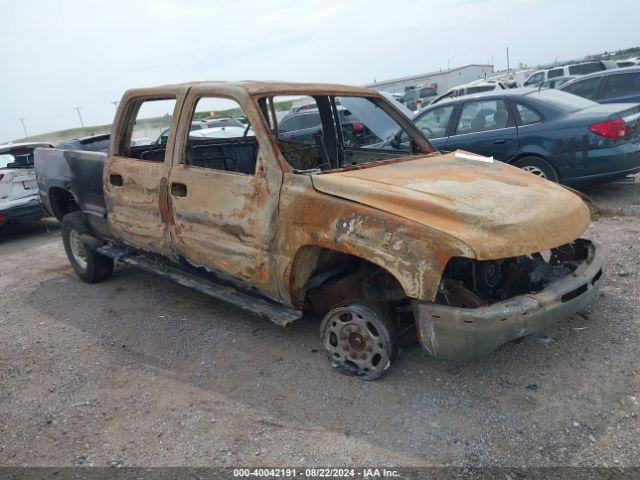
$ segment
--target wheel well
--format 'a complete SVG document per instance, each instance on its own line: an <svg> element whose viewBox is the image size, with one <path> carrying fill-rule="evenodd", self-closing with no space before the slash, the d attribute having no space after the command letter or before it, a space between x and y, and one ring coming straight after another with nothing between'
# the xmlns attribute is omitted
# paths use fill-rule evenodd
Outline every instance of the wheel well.
<svg viewBox="0 0 640 480"><path fill-rule="evenodd" d="M360 298L367 297L374 301L381 303L394 299L407 298L399 281L385 269L362 258L325 248L312 246L308 246L301 249L296 256L293 266L291 283L294 301L298 306L313 310L319 313L323 313L338 304L352 298Z"/></svg>
<svg viewBox="0 0 640 480"><path fill-rule="evenodd" d="M406 344L412 343L417 338L411 300L406 294L400 282L386 269L364 259L351 255L320 247L308 246L301 249L296 256L291 272L291 285L293 301L298 307L323 315L336 306L353 300L364 299L377 304L388 311L403 338L401 343Z"/></svg>
<svg viewBox="0 0 640 480"><path fill-rule="evenodd" d="M552 162L543 155L536 153L523 153L514 159L509 163L513 164L516 163L521 160L530 157L545 161L547 163L557 172L557 168L554 166Z"/></svg>
<svg viewBox="0 0 640 480"><path fill-rule="evenodd" d="M51 213L60 221L65 215L74 211L79 211L80 209L73 194L67 190L59 187L52 187L49 191L49 198L52 211Z"/></svg>
<svg viewBox="0 0 640 480"><path fill-rule="evenodd" d="M511 161L510 164L513 165L519 161L525 158L532 157L541 160L545 162L554 170L557 177L559 179L561 178L558 170L554 164L549 160L542 155L535 153L523 153Z"/></svg>
<svg viewBox="0 0 640 480"><path fill-rule="evenodd" d="M550 163L544 156L536 153L522 153L516 157L508 163L513 164L523 159L528 157L532 157L544 160Z"/></svg>

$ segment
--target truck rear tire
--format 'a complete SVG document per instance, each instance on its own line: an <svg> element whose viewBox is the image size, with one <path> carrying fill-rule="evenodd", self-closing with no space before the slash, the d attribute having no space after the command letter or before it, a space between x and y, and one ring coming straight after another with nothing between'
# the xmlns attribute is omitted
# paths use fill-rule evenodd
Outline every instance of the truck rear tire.
<svg viewBox="0 0 640 480"><path fill-rule="evenodd" d="M86 283L95 283L106 279L112 274L114 265L113 259L100 254L90 248L82 242L81 235L86 234L92 235L91 230L82 212L77 211L65 215L62 220L62 237L65 250L70 263L78 277Z"/></svg>
<svg viewBox="0 0 640 480"><path fill-rule="evenodd" d="M354 375L364 380L374 380L384 375L397 351L397 336L395 326L386 311L375 303L363 299L335 307L326 314L321 325L321 339L332 367L345 375Z"/></svg>

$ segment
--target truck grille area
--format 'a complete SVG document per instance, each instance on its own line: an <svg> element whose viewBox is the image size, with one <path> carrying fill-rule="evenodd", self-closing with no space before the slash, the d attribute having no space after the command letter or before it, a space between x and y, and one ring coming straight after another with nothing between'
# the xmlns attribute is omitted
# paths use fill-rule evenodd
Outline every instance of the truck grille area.
<svg viewBox="0 0 640 480"><path fill-rule="evenodd" d="M578 239L573 242L548 250L527 255L496 260L482 261L459 257L451 258L446 267L439 288L436 300L438 304L461 308L481 308L520 295L537 293L543 290L550 284L573 273L579 264L588 260L590 241L582 239ZM568 295L574 298L584 292L578 289Z"/></svg>

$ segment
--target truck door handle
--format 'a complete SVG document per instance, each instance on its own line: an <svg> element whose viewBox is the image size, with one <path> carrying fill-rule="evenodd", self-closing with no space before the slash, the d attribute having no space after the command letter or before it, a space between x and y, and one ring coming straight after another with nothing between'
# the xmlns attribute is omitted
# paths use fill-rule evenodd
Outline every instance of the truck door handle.
<svg viewBox="0 0 640 480"><path fill-rule="evenodd" d="M186 197L187 195L187 187L185 184L181 183L172 182L171 185L171 193L173 196L182 197Z"/></svg>
<svg viewBox="0 0 640 480"><path fill-rule="evenodd" d="M493 144L505 144L506 142L506 140L502 139L497 139L499 140L494 140Z"/></svg>
<svg viewBox="0 0 640 480"><path fill-rule="evenodd" d="M123 186L123 178L121 175L117 174L111 174L109 177L109 181L111 185L119 187Z"/></svg>

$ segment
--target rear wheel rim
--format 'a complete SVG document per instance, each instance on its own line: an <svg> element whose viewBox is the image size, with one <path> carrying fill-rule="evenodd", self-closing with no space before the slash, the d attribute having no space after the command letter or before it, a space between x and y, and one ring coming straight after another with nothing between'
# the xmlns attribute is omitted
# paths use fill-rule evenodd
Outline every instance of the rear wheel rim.
<svg viewBox="0 0 640 480"><path fill-rule="evenodd" d="M335 308L330 312L325 320L325 325L323 342L332 366L342 373L349 375L356 375L365 379L373 379L381 376L390 364L393 348L391 337L384 322L378 313L373 310L356 305Z"/></svg>
<svg viewBox="0 0 640 480"><path fill-rule="evenodd" d="M536 166L523 166L522 169L528 172L538 176L545 179L549 179L546 173L540 168Z"/></svg>
<svg viewBox="0 0 640 480"><path fill-rule="evenodd" d="M69 235L69 241L71 253L73 258L76 263L82 270L86 270L88 264L86 247L82 241L79 234L77 230L71 229Z"/></svg>

